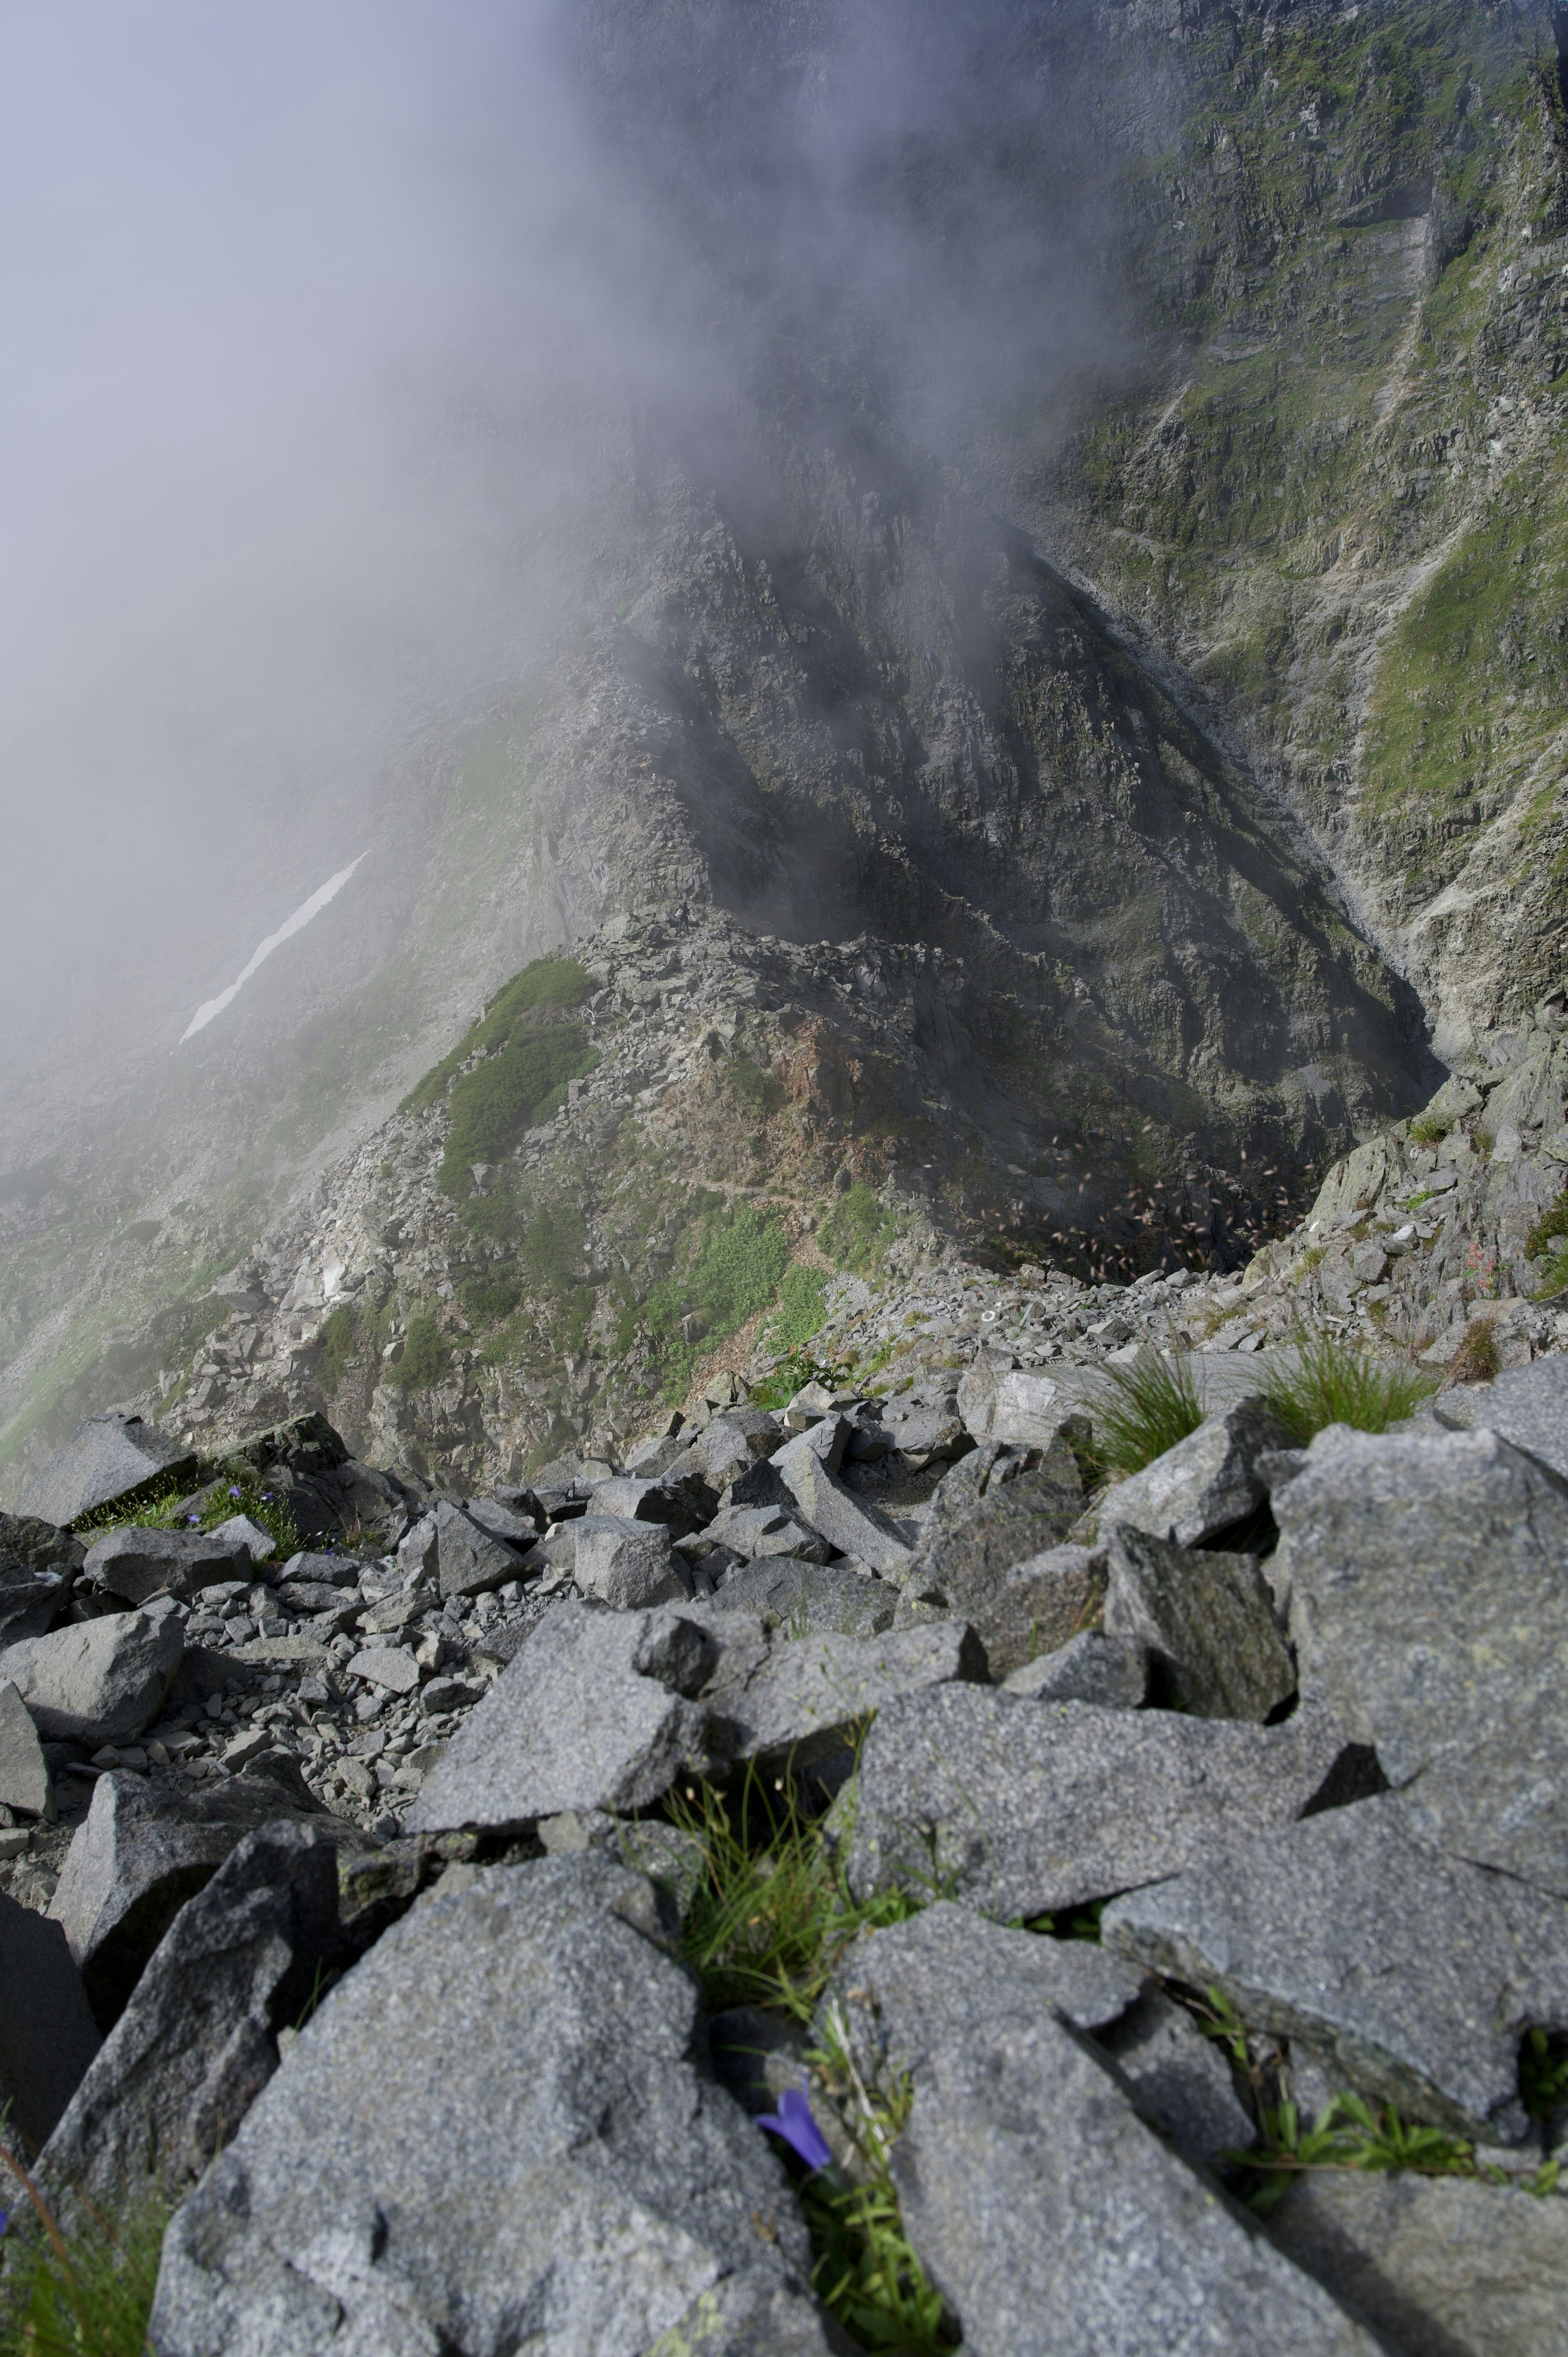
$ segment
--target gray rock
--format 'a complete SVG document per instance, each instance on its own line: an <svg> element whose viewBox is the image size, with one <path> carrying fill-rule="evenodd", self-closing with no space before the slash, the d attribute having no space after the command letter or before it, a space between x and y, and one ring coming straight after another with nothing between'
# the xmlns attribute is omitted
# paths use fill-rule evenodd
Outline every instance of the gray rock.
<svg viewBox="0 0 1568 2357"><path fill-rule="evenodd" d="M19 1512L63 1527L102 1505L135 1502L138 1494L165 1479L194 1481L198 1459L168 1436L138 1416L113 1412L87 1418L26 1488L19 1501Z"/></svg>
<svg viewBox="0 0 1568 2357"><path fill-rule="evenodd" d="M1413 1824L1445 1849L1568 1896L1568 1718L1563 1710L1560 1663L1568 1654L1568 1485L1488 1429L1449 1434L1429 1428L1369 1436L1337 1426L1316 1437L1304 1471L1277 1495L1274 1510L1283 1535L1270 1571L1277 1593L1287 1593L1303 1690L1322 1695L1352 1738L1373 1746L1390 1784L1410 1790Z"/></svg>
<svg viewBox="0 0 1568 2357"><path fill-rule="evenodd" d="M481 1523L446 1500L437 1500L434 1512L436 1532L439 1577L442 1596L472 1596L486 1592L521 1575L522 1554L491 1534Z"/></svg>
<svg viewBox="0 0 1568 2357"><path fill-rule="evenodd" d="M323 1828L272 1822L245 1835L200 1891L179 1910L41 2156L40 2170L48 2188L114 2206L141 2194L149 2178L171 2189L199 2172L220 2147L227 2146L278 2062L277 2033L294 2024L313 1999L321 1972L344 1959L345 1943L338 1920L337 1849Z"/></svg>
<svg viewBox="0 0 1568 2357"><path fill-rule="evenodd" d="M5 2143L17 2138L27 2155L38 2150L52 2134L97 2051L101 2040L61 1927L0 1892L0 2105L5 2106Z"/></svg>
<svg viewBox="0 0 1568 2357"><path fill-rule="evenodd" d="M1526 2129L1517 2085L1517 2047L1527 2025L1568 2029L1568 1907L1529 1886L1448 1857L1412 1837L1403 1803L1389 1794L1249 1841L1242 1838L1173 1879L1118 1899L1101 1919L1106 1944L1193 1987L1221 1986L1251 2026L1302 2041L1326 2057L1337 2082L1465 2137L1515 2142Z"/></svg>
<svg viewBox="0 0 1568 2357"><path fill-rule="evenodd" d="M410 1582L437 1576L439 1561L439 1539L435 1513L431 1512L418 1517L401 1541L396 1551L396 1561L400 1574Z"/></svg>
<svg viewBox="0 0 1568 2357"><path fill-rule="evenodd" d="M748 1561L764 1555L790 1555L815 1562L825 1562L832 1551L825 1541L782 1504L751 1506L730 1505L723 1508L709 1522L702 1536Z"/></svg>
<svg viewBox="0 0 1568 2357"><path fill-rule="evenodd" d="M711 1603L725 1610L747 1610L780 1624L792 1634L870 1635L891 1627L898 1601L898 1589L839 1565L823 1565L789 1555L760 1555L750 1563L732 1572L716 1589Z"/></svg>
<svg viewBox="0 0 1568 2357"><path fill-rule="evenodd" d="M1119 1522L1110 1531L1110 1570L1102 1623L1108 1634L1135 1639L1146 1646L1159 1674L1161 1697L1203 1718L1263 1720L1295 1691L1295 1669L1275 1622L1272 1596L1255 1556L1180 1546Z"/></svg>
<svg viewBox="0 0 1568 2357"><path fill-rule="evenodd" d="M516 1829L568 1811L632 1812L647 1807L689 1766L706 1762L710 1712L695 1698L714 1673L721 1649L698 1623L671 1609L621 1615L576 1601L553 1605L473 1715L463 1723L404 1820L409 1830L441 1831L467 1826Z"/></svg>
<svg viewBox="0 0 1568 2357"><path fill-rule="evenodd" d="M190 1530L128 1527L109 1533L88 1546L84 1568L85 1577L112 1595L137 1605L163 1593L186 1600L206 1587L252 1577L252 1556L240 1536Z"/></svg>
<svg viewBox="0 0 1568 2357"><path fill-rule="evenodd" d="M1213 2184L1142 2123L1113 2065L1072 2021L1053 1984L1064 1968L1103 1971L1107 1959L1082 1946L977 1924L959 1909L940 1908L857 1943L840 1976L843 2015L865 2071L910 2074L914 2104L891 2158L905 2225L926 2267L962 2318L964 2351L979 2357L1255 2357L1260 2350L1289 2351L1292 2357L1373 2357L1375 2344L1320 2286L1288 2264Z"/></svg>
<svg viewBox="0 0 1568 2357"><path fill-rule="evenodd" d="M74 1835L48 1912L62 1927L96 2021L107 2032L123 2010L146 1964L185 1901L201 1889L246 1835L266 1822L294 1813L274 1784L254 1776L252 1760L246 1773L196 1792L176 1794L154 1789L140 1777L114 1772L98 1779L87 1817Z"/></svg>
<svg viewBox="0 0 1568 2357"><path fill-rule="evenodd" d="M1184 1440L1111 1491L1102 1506L1102 1528L1117 1522L1186 1545L1195 1545L1245 1520L1263 1501L1266 1489L1256 1469L1258 1457L1288 1445L1289 1435L1259 1399L1244 1397L1210 1417Z"/></svg>
<svg viewBox="0 0 1568 2357"><path fill-rule="evenodd" d="M961 1587L969 1598L965 1611L985 1648L993 1677L1003 1678L1045 1653L1054 1653L1071 1641L1100 1606L1104 1591L1105 1553L1063 1543L1011 1566L993 1579L972 1578ZM920 1580L917 1573L906 1584L909 1593L931 1598L948 1592Z"/></svg>
<svg viewBox="0 0 1568 2357"><path fill-rule="evenodd" d="M1568 2284L1568 2201L1537 2199L1520 2190L1466 2179L1337 2169L1301 2178L1268 2222L1270 2236L1287 2255L1361 2314L1394 2348L1422 2357L1562 2357L1568 2340L1564 2323L1564 2286Z"/></svg>
<svg viewBox="0 0 1568 2357"><path fill-rule="evenodd" d="M1110 1636L1097 1631L1084 1631L1058 1648L1008 1674L1002 1681L1004 1691L1047 1702L1078 1702L1115 1709L1134 1709L1142 1706L1147 1692L1149 1663L1146 1649L1134 1639Z"/></svg>
<svg viewBox="0 0 1568 2357"><path fill-rule="evenodd" d="M276 1555L276 1542L264 1528L245 1513L236 1513L216 1526L209 1535L215 1541L239 1543L243 1546L252 1565L263 1564Z"/></svg>
<svg viewBox="0 0 1568 2357"><path fill-rule="evenodd" d="M810 1446L814 1435L808 1432L770 1460L810 1525L837 1549L886 1575L908 1568L914 1553L890 1519L876 1508L863 1501Z"/></svg>
<svg viewBox="0 0 1568 2357"><path fill-rule="evenodd" d="M756 1760L767 1770L789 1763L801 1770L847 1747L861 1726L895 1697L960 1680L983 1680L987 1674L983 1652L963 1623L948 1621L865 1638L821 1633L794 1638L777 1633L759 1659L745 1647L727 1654L703 1697L717 1719L714 1739L733 1760Z"/></svg>
<svg viewBox="0 0 1568 2357"><path fill-rule="evenodd" d="M419 1666L412 1652L397 1647L371 1646L356 1652L344 1665L346 1674L392 1693L405 1695L415 1692L420 1683Z"/></svg>
<svg viewBox="0 0 1568 2357"><path fill-rule="evenodd" d="M49 1773L34 1722L14 1683L0 1680L0 1804L26 1817L52 1820L57 1813Z"/></svg>
<svg viewBox="0 0 1568 2357"><path fill-rule="evenodd" d="M1489 1385L1462 1386L1438 1395L1432 1405L1437 1420L1453 1429L1488 1428L1540 1460L1564 1480L1568 1480L1568 1356L1557 1355L1503 1371Z"/></svg>
<svg viewBox="0 0 1568 2357"><path fill-rule="evenodd" d="M501 2350L527 2344L624 2357L684 2349L831 2349L800 2284L811 2265L804 2227L779 2163L736 2103L690 2059L698 2040L696 1986L673 1955L673 1912L649 1882L591 1853L482 1871L462 1889L437 1889L394 1927L311 2019L234 2139L169 2225L149 2334L163 2357L262 2357L262 2352ZM777 2342L757 2338L771 2308ZM438 2005L439 2052L432 2054L432 2005Z"/></svg>
<svg viewBox="0 0 1568 2357"><path fill-rule="evenodd" d="M1140 2116L1176 2146L1193 2162L1208 2167L1218 2166L1225 2153L1251 2149L1256 2139L1255 2123L1237 2094L1230 2065L1220 2045L1202 2032L1193 2017L1151 1983L1120 2019L1098 2034L1129 2084Z"/></svg>
<svg viewBox="0 0 1568 2357"><path fill-rule="evenodd" d="M1078 1623L1060 1626L1061 1586L1055 1564L1030 1587L1041 1557L1050 1553L1082 1512L1081 1480L1069 1443L1059 1433L1044 1454L987 1441L961 1461L940 1482L906 1585L908 1594L958 1613L977 1628L999 1675L1067 1639ZM1011 1584L1016 1592L1004 1598L1002 1591Z"/></svg>
<svg viewBox="0 0 1568 2357"><path fill-rule="evenodd" d="M952 1406L935 1406L907 1401L889 1401L884 1407L884 1431L890 1444L904 1456L911 1470L923 1470L932 1464L955 1461L973 1449L974 1439Z"/></svg>
<svg viewBox="0 0 1568 2357"><path fill-rule="evenodd" d="M1068 1429L1086 1442L1090 1437L1090 1423L1077 1412L1079 1403L1068 1397L1055 1379L1020 1369L1007 1370L981 1360L967 1371L958 1385L958 1408L964 1426L977 1443L991 1442L1047 1450L1058 1435Z"/></svg>
<svg viewBox="0 0 1568 2357"><path fill-rule="evenodd" d="M570 1525L575 1536L573 1576L581 1591L618 1609L634 1609L680 1599L691 1592L690 1576L672 1549L670 1528L662 1523L601 1515L595 1512Z"/></svg>
<svg viewBox="0 0 1568 2357"><path fill-rule="evenodd" d="M894 1699L880 1710L862 1749L849 1879L859 1897L889 1881L915 1889L940 1888L1003 1921L1070 1907L1181 1871L1185 1864L1232 1846L1249 1832L1291 1824L1317 1794L1344 1751L1344 1738L1325 1714L1302 1712L1278 1728L1197 1720L1159 1711L1119 1712L1077 1703L1046 1705L998 1690L955 1684Z"/></svg>
<svg viewBox="0 0 1568 2357"><path fill-rule="evenodd" d="M939 1900L903 1924L861 1934L838 1966L817 2026L822 2029L834 2005L855 2058L873 2079L881 2080L900 2051L927 2053L939 2047L950 2029L955 2004L966 2006L998 2024L1055 2014L1082 2030L1103 2036L1138 2004L1146 1984L1142 1971L1090 1941L1053 1937L989 1922L951 1901Z"/></svg>
<svg viewBox="0 0 1568 2357"><path fill-rule="evenodd" d="M531 1549L540 1534L533 1522L526 1512L513 1509L491 1498L469 1499L466 1510L472 1520L496 1538L525 1554Z"/></svg>
<svg viewBox="0 0 1568 2357"><path fill-rule="evenodd" d="M22 1639L45 1634L62 1618L85 1553L81 1542L69 1533L36 1518L0 1513L0 1651Z"/></svg>
<svg viewBox="0 0 1568 2357"><path fill-rule="evenodd" d="M716 1492L709 1483L697 1478L658 1480L620 1476L596 1488L593 1501L594 1516L610 1516L665 1526L673 1539L687 1536L705 1523L712 1516Z"/></svg>
<svg viewBox="0 0 1568 2357"><path fill-rule="evenodd" d="M40 1734L47 1739L72 1739L96 1747L141 1733L163 1706L183 1651L183 1612L171 1599L159 1598L144 1610L108 1615L11 1645L0 1657L0 1674L15 1683Z"/></svg>

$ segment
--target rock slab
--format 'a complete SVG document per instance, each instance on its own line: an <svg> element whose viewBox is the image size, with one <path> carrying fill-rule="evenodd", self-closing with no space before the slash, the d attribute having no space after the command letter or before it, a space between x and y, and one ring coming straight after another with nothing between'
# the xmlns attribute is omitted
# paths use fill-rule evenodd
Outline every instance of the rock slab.
<svg viewBox="0 0 1568 2357"><path fill-rule="evenodd" d="M1102 1623L1107 1633L1142 1641L1155 1663L1162 1698L1203 1718L1263 1721L1295 1691L1295 1668L1276 1625L1272 1595L1254 1555L1182 1546L1153 1536L1133 1525L1115 1523L1110 1531L1110 1571Z"/></svg>
<svg viewBox="0 0 1568 2357"><path fill-rule="evenodd" d="M132 1527L111 1532L89 1545L84 1565L85 1578L111 1595L138 1605L163 1592L186 1600L206 1587L227 1581L251 1579L254 1566L252 1553L240 1536L188 1530Z"/></svg>
<svg viewBox="0 0 1568 2357"><path fill-rule="evenodd" d="M0 1655L0 1674L13 1681L42 1737L48 1739L71 1739L95 1747L139 1734L157 1715L168 1693L183 1652L183 1612L170 1598L159 1598L144 1610L106 1615L12 1645Z"/></svg>
<svg viewBox="0 0 1568 2357"><path fill-rule="evenodd" d="M0 1892L0 2104L7 2105L7 2126L27 2152L36 2151L52 2135L102 2042L61 1927Z"/></svg>
<svg viewBox="0 0 1568 2357"><path fill-rule="evenodd" d="M1245 1520L1264 1501L1265 1487L1256 1469L1258 1457L1288 1445L1289 1437L1273 1415L1256 1397L1245 1397L1205 1421L1181 1442L1113 1489L1103 1502L1102 1527L1121 1523L1184 1545L1195 1545Z"/></svg>
<svg viewBox="0 0 1568 2357"><path fill-rule="evenodd" d="M162 1431L138 1416L110 1413L87 1418L29 1483L19 1500L19 1512L63 1527L98 1507L134 1499L137 1492L161 1477L195 1480L198 1458Z"/></svg>

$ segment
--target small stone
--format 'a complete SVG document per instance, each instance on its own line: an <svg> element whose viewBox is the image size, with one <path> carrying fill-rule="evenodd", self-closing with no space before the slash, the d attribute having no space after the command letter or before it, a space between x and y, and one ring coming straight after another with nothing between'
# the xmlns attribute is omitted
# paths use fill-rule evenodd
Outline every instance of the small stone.
<svg viewBox="0 0 1568 2357"><path fill-rule="evenodd" d="M432 1678L421 1690L420 1700L422 1710L431 1716L468 1708L481 1698L483 1688L455 1676Z"/></svg>
<svg viewBox="0 0 1568 2357"><path fill-rule="evenodd" d="M1008 1674L1002 1681L1003 1691L1048 1703L1074 1701L1113 1709L1136 1709L1144 1704L1148 1685L1149 1658L1145 1647L1135 1639L1109 1636L1097 1631L1084 1631L1058 1648Z"/></svg>
<svg viewBox="0 0 1568 2357"><path fill-rule="evenodd" d="M369 1647L354 1654L345 1665L347 1674L393 1694L403 1695L417 1691L420 1682L419 1667L411 1652L400 1648Z"/></svg>

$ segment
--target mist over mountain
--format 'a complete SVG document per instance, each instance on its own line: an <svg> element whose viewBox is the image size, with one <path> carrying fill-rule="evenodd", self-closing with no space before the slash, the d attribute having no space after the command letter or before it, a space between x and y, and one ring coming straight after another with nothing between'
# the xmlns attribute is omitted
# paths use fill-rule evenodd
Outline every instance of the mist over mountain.
<svg viewBox="0 0 1568 2357"><path fill-rule="evenodd" d="M994 1049L977 1049L976 1168L949 1208L976 1235L1063 1212L1009 1207L1057 1135L1164 1135L1174 1164L1273 1157L1294 1185L1508 1034L1556 977L1563 937L1557 666L1563 121L1551 13L1487 1L1344 12L1309 1L631 6L284 10L230 26L180 6L7 22L5 265L18 359L0 398L7 513L0 736L16 904L3 950L3 1448L28 1460L70 1416L167 1373L214 1303L210 1288L384 1119L517 970L649 905L720 913L757 937L940 948L976 1042L1016 1036L1033 1094L996 1126ZM865 1173L883 1185L916 1158L884 1136ZM256 952L348 868L343 886L251 970ZM1131 1166L1103 1151L1106 1217Z"/></svg>

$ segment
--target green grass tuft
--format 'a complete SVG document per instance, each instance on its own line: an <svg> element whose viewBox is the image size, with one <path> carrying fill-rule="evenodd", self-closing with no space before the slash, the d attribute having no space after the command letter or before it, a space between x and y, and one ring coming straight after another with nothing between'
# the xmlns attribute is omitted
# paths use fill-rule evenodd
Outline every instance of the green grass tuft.
<svg viewBox="0 0 1568 2357"><path fill-rule="evenodd" d="M1296 1447L1305 1447L1316 1433L1334 1424L1345 1424L1365 1432L1379 1433L1408 1417L1439 1388L1439 1378L1406 1364L1392 1364L1366 1357L1326 1333L1302 1333L1297 1343L1297 1363L1294 1368L1270 1367L1264 1374L1261 1394Z"/></svg>
<svg viewBox="0 0 1568 2357"><path fill-rule="evenodd" d="M526 1128L559 1107L567 1082L592 1071L599 1060L581 1025L563 1025L545 1029L522 1031L470 1071L453 1082L448 1099L451 1124L437 1181L447 1196L465 1197L472 1188L471 1166L499 1161Z"/></svg>
<svg viewBox="0 0 1568 2357"><path fill-rule="evenodd" d="M450 1365L450 1352L433 1314L422 1310L409 1318L403 1353L391 1378L406 1392L431 1388L444 1378Z"/></svg>
<svg viewBox="0 0 1568 2357"><path fill-rule="evenodd" d="M785 1093L783 1086L772 1073L762 1069L750 1057L741 1054L733 1058L727 1069L727 1077L731 1090L743 1107L757 1118L766 1120L783 1104Z"/></svg>
<svg viewBox="0 0 1568 2357"><path fill-rule="evenodd" d="M90 2212L90 2222L80 2230L65 2230L19 2165L7 2152L5 2165L37 2214L35 2230L7 2237L0 2279L0 2357L142 2357L148 2352L147 2330L169 2205L155 2189L113 2219Z"/></svg>
<svg viewBox="0 0 1568 2357"><path fill-rule="evenodd" d="M1168 1359L1151 1350L1143 1350L1131 1364L1104 1367L1101 1372L1108 1387L1092 1405L1093 1455L1099 1466L1122 1475L1134 1474L1193 1433L1204 1421L1204 1411L1190 1368L1180 1355Z"/></svg>
<svg viewBox="0 0 1568 2357"><path fill-rule="evenodd" d="M1445 1382L1449 1384L1490 1383L1500 1371L1501 1360L1497 1339L1495 1316L1484 1315L1469 1320L1446 1372Z"/></svg>
<svg viewBox="0 0 1568 2357"><path fill-rule="evenodd" d="M355 1352L357 1340L355 1311L350 1305L343 1304L330 1313L320 1331L320 1355L317 1364L317 1379L324 1394L329 1399L335 1398L341 1387Z"/></svg>
<svg viewBox="0 0 1568 2357"><path fill-rule="evenodd" d="M527 1017L542 1006L573 1007L593 992L593 978L573 960L544 959L534 961L502 987L458 1044L420 1081L399 1105L400 1114L419 1113L440 1101L455 1071L474 1053L489 1054L505 1045Z"/></svg>
<svg viewBox="0 0 1568 2357"><path fill-rule="evenodd" d="M870 1186L860 1180L837 1200L822 1228L820 1239L823 1251L842 1268L864 1275L875 1270L897 1233L897 1219L891 1215L885 1216Z"/></svg>

